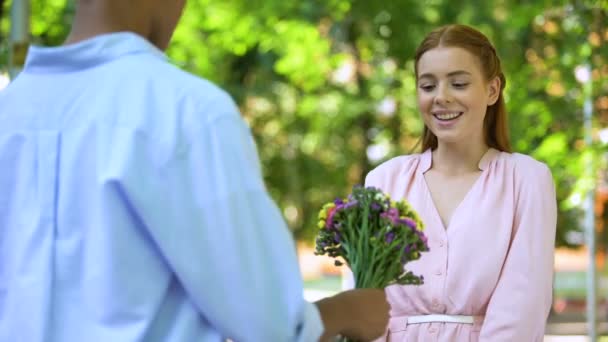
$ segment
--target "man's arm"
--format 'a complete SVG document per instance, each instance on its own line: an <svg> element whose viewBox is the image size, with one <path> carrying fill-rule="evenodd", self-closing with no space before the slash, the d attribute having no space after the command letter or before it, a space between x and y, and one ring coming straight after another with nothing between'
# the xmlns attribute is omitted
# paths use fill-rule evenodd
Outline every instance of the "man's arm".
<svg viewBox="0 0 608 342"><path fill-rule="evenodd" d="M326 324L327 336L341 333L355 337L364 337L376 332L375 326L361 324L368 315L370 307L386 309L382 326L387 326L388 305L380 289L372 293L362 290L336 296L315 306L303 300L303 287L293 241L279 210L265 189L253 140L245 124L236 111L206 121L193 119L183 125L190 144L161 166L150 167L158 172L149 179L143 192L128 192L137 213L144 213L143 222L162 255L203 317L227 338L240 341L308 341L318 339ZM228 106L219 110L235 111L237 108Z"/></svg>

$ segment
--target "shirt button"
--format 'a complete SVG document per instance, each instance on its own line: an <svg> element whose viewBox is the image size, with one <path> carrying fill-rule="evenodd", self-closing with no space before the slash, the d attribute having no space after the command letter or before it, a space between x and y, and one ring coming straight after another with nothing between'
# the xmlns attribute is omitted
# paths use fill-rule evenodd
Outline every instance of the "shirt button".
<svg viewBox="0 0 608 342"><path fill-rule="evenodd" d="M443 241L439 241L439 247L444 247L444 241L442 240Z"/></svg>
<svg viewBox="0 0 608 342"><path fill-rule="evenodd" d="M435 304L433 305L435 306L433 306L436 312L443 313L445 310L445 306L441 304L437 303Z"/></svg>
<svg viewBox="0 0 608 342"><path fill-rule="evenodd" d="M443 272L441 272L443 271L439 269L438 270L437 269L435 273L437 276L441 276Z"/></svg>

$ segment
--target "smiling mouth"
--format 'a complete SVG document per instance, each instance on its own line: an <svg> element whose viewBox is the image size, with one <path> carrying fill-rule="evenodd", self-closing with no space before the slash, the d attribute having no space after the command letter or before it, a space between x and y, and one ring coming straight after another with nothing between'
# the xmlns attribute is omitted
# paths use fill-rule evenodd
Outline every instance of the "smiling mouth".
<svg viewBox="0 0 608 342"><path fill-rule="evenodd" d="M450 113L443 113L439 114L437 113L433 114L434 117L441 121L449 121L454 120L461 116L464 113L462 112L454 112Z"/></svg>

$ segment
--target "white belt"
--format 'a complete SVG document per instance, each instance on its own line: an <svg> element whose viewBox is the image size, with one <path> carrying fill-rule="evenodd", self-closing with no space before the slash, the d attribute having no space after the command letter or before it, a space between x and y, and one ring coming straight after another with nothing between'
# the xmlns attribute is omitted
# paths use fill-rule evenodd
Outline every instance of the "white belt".
<svg viewBox="0 0 608 342"><path fill-rule="evenodd" d="M459 315L430 314L429 315L407 316L407 324L436 323L434 322L450 323L471 324L475 324L475 316Z"/></svg>

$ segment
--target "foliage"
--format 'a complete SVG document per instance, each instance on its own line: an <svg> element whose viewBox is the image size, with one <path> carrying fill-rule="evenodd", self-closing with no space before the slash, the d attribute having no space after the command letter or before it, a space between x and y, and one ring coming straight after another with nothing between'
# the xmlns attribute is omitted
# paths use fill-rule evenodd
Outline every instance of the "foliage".
<svg viewBox="0 0 608 342"><path fill-rule="evenodd" d="M362 183L364 175L374 166L390 157L412 151L415 147L422 125L417 113L412 59L414 50L425 33L439 25L456 22L473 25L488 35L495 43L504 63L507 77L506 95L513 143L517 151L532 155L550 165L556 180L560 205L558 245L577 245L576 232L580 230L580 198L589 188L589 168L601 173L600 165L586 162L596 160L608 149L596 139L591 147L584 145L582 114L584 94L574 72L577 65L591 64L594 125L598 129L608 126L608 1L548 1L526 2L507 0L453 2L444 0L425 1L397 0L378 2L355 0L252 1L242 0L190 0L168 53L181 67L217 82L236 98L257 140L269 190L282 208L297 237L311 241L314 232L303 228L314 226L316 210L327 197L346 192L355 184ZM59 44L67 34L74 7L66 0L32 0L32 34L35 43ZM6 37L8 30L7 15L0 23L0 35ZM0 49L0 63L6 65L6 52Z"/></svg>
<svg viewBox="0 0 608 342"><path fill-rule="evenodd" d="M355 186L351 194L346 199L338 198L333 202L326 203L319 212L318 219L315 254L336 258L335 265L340 266L345 263L352 272L354 277L355 288L377 288L381 289L393 284L410 285L421 285L424 281L423 276L414 275L411 271L405 271L406 264L419 259L422 253L429 251L427 239L423 232L424 226L418 215L406 201L393 201L378 188Z"/></svg>

